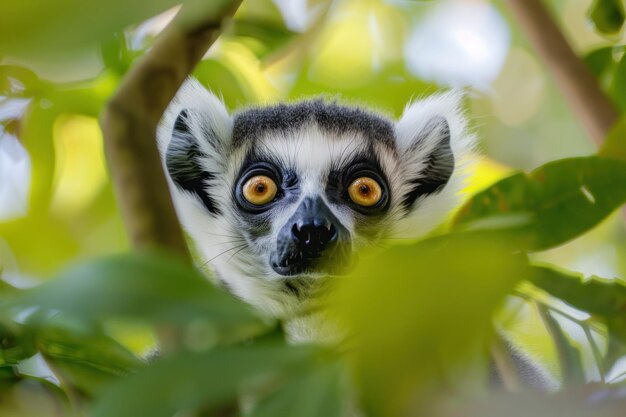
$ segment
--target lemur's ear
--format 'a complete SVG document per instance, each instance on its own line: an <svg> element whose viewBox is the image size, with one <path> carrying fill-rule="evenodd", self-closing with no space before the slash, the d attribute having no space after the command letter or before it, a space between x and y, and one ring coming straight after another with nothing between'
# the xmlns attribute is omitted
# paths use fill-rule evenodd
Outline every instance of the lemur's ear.
<svg viewBox="0 0 626 417"><path fill-rule="evenodd" d="M402 117L395 126L396 144L403 168L403 183L402 204L407 210L411 209L418 199L441 193L448 183L455 169L455 163L458 156L455 151L454 141L459 139L455 135L463 135L465 127L464 121L458 110L459 104L459 94L453 93L448 93L413 103L406 108Z"/></svg>
<svg viewBox="0 0 626 417"><path fill-rule="evenodd" d="M232 133L232 120L222 102L194 80L190 79L182 86L174 100L168 108L158 131L159 148L162 154L165 168L172 181L179 191L189 193L198 199L211 214L220 214L220 209L211 195L212 183L220 173L224 172L230 146Z"/></svg>

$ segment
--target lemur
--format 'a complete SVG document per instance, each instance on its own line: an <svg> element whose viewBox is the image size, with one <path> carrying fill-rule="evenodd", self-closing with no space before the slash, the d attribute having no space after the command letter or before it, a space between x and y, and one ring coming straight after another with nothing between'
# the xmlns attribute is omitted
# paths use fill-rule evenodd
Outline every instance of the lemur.
<svg viewBox="0 0 626 417"><path fill-rule="evenodd" d="M433 229L455 205L463 179L457 164L471 148L473 141L459 108L459 94L449 93L418 101L408 106L398 122L368 110L340 105L319 99L249 109L230 115L221 101L191 78L183 86L167 110L158 130L158 143L180 221L195 243L200 255L221 283L235 295L270 315L284 318L294 314L307 301L306 292L311 282L324 276L340 274L350 267L355 252L386 237L417 237Z"/></svg>
<svg viewBox="0 0 626 417"><path fill-rule="evenodd" d="M267 314L284 319L293 318L310 300L310 292L315 282L329 276L340 275L349 269L357 252L386 238L415 238L423 235L435 228L457 203L463 183L461 164L473 150L474 138L460 109L461 94L454 92L443 93L409 104L398 122L367 109L341 105L320 99L246 109L230 115L222 101L194 80L189 78L169 106L158 129L158 144L178 214L184 227L194 241L200 256L224 287L241 299ZM530 378L539 381L541 377L523 355L514 350L520 370L530 372ZM303 332L302 326L296 324L294 332Z"/></svg>

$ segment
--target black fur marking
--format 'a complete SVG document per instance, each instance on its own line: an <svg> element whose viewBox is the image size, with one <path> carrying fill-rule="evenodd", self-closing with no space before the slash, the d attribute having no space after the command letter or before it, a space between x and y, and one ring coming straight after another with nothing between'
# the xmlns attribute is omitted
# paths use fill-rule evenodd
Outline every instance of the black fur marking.
<svg viewBox="0 0 626 417"><path fill-rule="evenodd" d="M233 136L233 144L236 148L246 141L254 141L263 134L274 132L287 132L299 129L308 123L315 122L321 129L333 134L362 133L369 141L382 143L394 149L394 132L393 123L380 115L360 109L325 102L321 99L317 99L293 104L283 104L262 108L255 108L243 111L234 117Z"/></svg>
<svg viewBox="0 0 626 417"><path fill-rule="evenodd" d="M450 142L450 130L447 121L442 117L437 117L429 122L424 131L407 152L416 152L422 141L432 134L439 134L438 143L432 153L428 156L426 166L420 173L420 178L411 181L413 188L405 197L402 204L405 208L410 209L418 197L439 192L448 182L453 172L455 165L455 161Z"/></svg>
<svg viewBox="0 0 626 417"><path fill-rule="evenodd" d="M183 110L179 115L175 122L171 140L166 151L166 163L167 169L172 179L180 189L193 193L199 198L210 213L215 214L221 214L214 200L207 194L207 182L215 178L215 174L203 170L197 160L204 155L198 147L197 140L191 134L187 122L187 111Z"/></svg>

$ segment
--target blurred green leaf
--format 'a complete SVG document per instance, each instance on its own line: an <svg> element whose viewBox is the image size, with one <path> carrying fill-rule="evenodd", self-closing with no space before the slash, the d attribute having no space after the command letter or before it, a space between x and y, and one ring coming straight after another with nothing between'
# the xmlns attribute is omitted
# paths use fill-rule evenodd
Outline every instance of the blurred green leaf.
<svg viewBox="0 0 626 417"><path fill-rule="evenodd" d="M625 406L623 396L620 392L624 388L617 385L612 385L596 383L548 394L544 392L533 391L517 392L494 392L487 396L474 400L465 401L451 400L436 413L429 414L448 417L545 417L616 417L622 415Z"/></svg>
<svg viewBox="0 0 626 417"><path fill-rule="evenodd" d="M619 32L624 24L625 16L624 6L621 0L594 0L587 13L590 20L598 32L610 35Z"/></svg>
<svg viewBox="0 0 626 417"><path fill-rule="evenodd" d="M626 286L622 281L615 279L611 280L594 276L585 277L581 274L562 271L543 266L534 266L528 278L537 287L578 309L585 311L598 317L606 323L608 331L608 350L603 360L605 369L611 369L614 363L626 353L626 317L624 313L626 309ZM567 359L560 354L560 360Z"/></svg>
<svg viewBox="0 0 626 417"><path fill-rule="evenodd" d="M31 58L61 59L73 51L92 47L96 48L99 43L109 38L112 33L121 31L129 25L145 20L181 2L176 0L155 0L147 2L130 2L122 0L96 0L85 2L80 0L30 1L1 0L3 13L0 28L0 39L12 41L0 43L0 56L4 55Z"/></svg>
<svg viewBox="0 0 626 417"><path fill-rule="evenodd" d="M14 294L20 291L20 290L5 281L1 279L2 271L0 268L0 297Z"/></svg>
<svg viewBox="0 0 626 417"><path fill-rule="evenodd" d="M594 50L586 55L584 59L588 67L597 78L601 76L614 66L615 62L613 58L613 46L604 47Z"/></svg>
<svg viewBox="0 0 626 417"><path fill-rule="evenodd" d="M275 23L262 20L250 19L237 19L229 35L236 37L238 41L247 46L257 57L261 59L284 46L297 35L283 26Z"/></svg>
<svg viewBox="0 0 626 417"><path fill-rule="evenodd" d="M571 343L567 335L563 330L558 322L552 315L549 309L543 305L538 305L539 313L551 337L556 349L560 367L562 384L565 386L579 386L585 383L585 375L580 350Z"/></svg>
<svg viewBox="0 0 626 417"><path fill-rule="evenodd" d="M626 93L626 60L623 56L618 63L617 63L612 81L610 86L610 90L611 96L620 107L622 110L626 109L626 99L624 96Z"/></svg>
<svg viewBox="0 0 626 417"><path fill-rule="evenodd" d="M260 379L265 381L269 379L283 377L303 366L307 366L319 356L321 350L306 346L289 346L269 344L261 344L242 347L219 348L203 354L183 354L160 361L148 368L110 387L96 402L91 414L92 417L134 417L138 416L169 417L182 410L190 411L199 407L214 409L236 400L240 390Z"/></svg>
<svg viewBox="0 0 626 417"><path fill-rule="evenodd" d="M25 67L17 65L0 65L0 96L9 96L13 97L28 96L35 94L44 82L40 80L36 73Z"/></svg>
<svg viewBox="0 0 626 417"><path fill-rule="evenodd" d="M70 407L66 393L53 383L44 379L31 376L23 375L14 372L9 368L0 368L0 416L5 417L70 417L77 416Z"/></svg>
<svg viewBox="0 0 626 417"><path fill-rule="evenodd" d="M568 273L542 266L532 266L532 273L528 277L533 284L551 295L560 299L578 309L607 318L614 317L622 317L626 309L626 286L618 280L609 280L594 276L586 278L581 274Z"/></svg>
<svg viewBox="0 0 626 417"><path fill-rule="evenodd" d="M600 157L601 156L619 159L626 161L626 117L622 117L611 130L605 140L602 147L599 152Z"/></svg>
<svg viewBox="0 0 626 417"><path fill-rule="evenodd" d="M454 222L456 227L471 230L497 230L515 239L519 247L528 250L544 250L564 243L582 234L595 226L626 201L626 162L596 157L560 159L533 170L530 174L519 173L504 179L472 197L459 212Z"/></svg>
<svg viewBox="0 0 626 417"><path fill-rule="evenodd" d="M341 93L342 99L358 101L363 104L393 112L394 116L400 116L408 103L418 96L426 96L437 91L438 87L416 78L409 74L403 61L398 61L385 66L376 72L372 80L361 87L352 88L330 87L310 79L311 65L304 65L298 73L298 77L289 93L289 99L298 99L305 96L326 92L332 94Z"/></svg>
<svg viewBox="0 0 626 417"><path fill-rule="evenodd" d="M223 97L225 104L231 109L235 109L248 103L250 97L254 94L250 91L250 87L242 84L238 78L234 75L232 69L219 60L209 58L202 61L195 68L193 74L197 79L211 91Z"/></svg>
<svg viewBox="0 0 626 417"><path fill-rule="evenodd" d="M440 389L477 393L482 387L477 381L486 381L486 364L487 338L491 331L490 320L492 312L514 285L526 275L525 260L514 256L507 242L492 236L475 233L470 233L430 239L413 245L396 247L380 256L364 256L355 272L339 282L330 302L339 319L350 332L348 339L355 352L356 374L362 390L361 395L367 414L373 416L405 416L411 407L424 407L434 400L434 392Z"/></svg>
<svg viewBox="0 0 626 417"><path fill-rule="evenodd" d="M26 359L32 356L36 353L35 338L33 331L27 327L15 322L6 316L0 317L0 367L16 365L22 360Z"/></svg>
<svg viewBox="0 0 626 417"><path fill-rule="evenodd" d="M115 72L120 75L122 75L126 73L132 63L134 57L132 52L128 48L126 36L124 32L115 32L110 38L102 43L101 48L101 54L106 68Z"/></svg>
<svg viewBox="0 0 626 417"><path fill-rule="evenodd" d="M613 367L618 360L626 356L626 319L623 317L619 317L615 318L609 318L605 320L606 322L608 333L608 347L604 359L605 369L613 369Z"/></svg>
<svg viewBox="0 0 626 417"><path fill-rule="evenodd" d="M341 417L346 415L347 392L344 388L345 370L342 364L338 362L317 364L311 368L295 374L286 383L282 389L270 395L257 403L247 417L316 417L320 416L329 417Z"/></svg>
<svg viewBox="0 0 626 417"><path fill-rule="evenodd" d="M56 326L45 326L37 332L37 347L56 374L66 387L83 395L92 396L115 378L133 373L144 366L143 362L125 348L111 338L93 331L90 332Z"/></svg>
<svg viewBox="0 0 626 417"><path fill-rule="evenodd" d="M24 292L8 305L25 308L35 306L43 309L56 310L87 320L96 320L115 317L123 317L147 320L151 322L188 322L194 319L207 320L226 334L238 331L257 331L265 327L249 306L216 288L197 270L161 253L140 253L114 256L74 266L60 273L56 279Z"/></svg>

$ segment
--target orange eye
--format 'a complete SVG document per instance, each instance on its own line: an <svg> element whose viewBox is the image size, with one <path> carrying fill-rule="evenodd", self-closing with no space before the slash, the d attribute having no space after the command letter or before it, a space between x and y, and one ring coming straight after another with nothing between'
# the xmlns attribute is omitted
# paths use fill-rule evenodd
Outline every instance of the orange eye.
<svg viewBox="0 0 626 417"><path fill-rule="evenodd" d="M270 177L262 175L258 175L247 180L242 189L242 194L247 201L254 205L263 205L272 201L277 193L277 185Z"/></svg>
<svg viewBox="0 0 626 417"><path fill-rule="evenodd" d="M379 183L370 177L361 177L354 180L348 188L348 193L352 201L357 204L364 207L371 207L378 203L382 197L382 189Z"/></svg>

